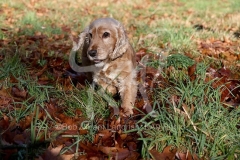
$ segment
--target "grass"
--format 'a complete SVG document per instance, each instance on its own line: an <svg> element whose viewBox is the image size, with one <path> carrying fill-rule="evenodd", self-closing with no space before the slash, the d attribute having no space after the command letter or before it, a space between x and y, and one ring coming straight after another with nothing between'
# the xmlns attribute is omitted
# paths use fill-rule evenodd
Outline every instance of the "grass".
<svg viewBox="0 0 240 160"><path fill-rule="evenodd" d="M84 117L86 117L86 122L83 128L89 131L87 135L81 135L76 137L76 142L72 145L76 145L78 142L86 140L92 142L97 131L97 123L100 118L106 118L109 114L109 110L105 107L107 107L107 101L103 98L103 95L97 92L90 88L84 90L80 90L76 88L72 91L68 91L66 92L59 88L59 89L55 86L40 85L33 79L29 76L29 72L27 72L25 64L21 62L19 55L15 54L13 57L7 56L5 58L0 64L2 68L1 69L1 79L3 83L1 81L1 88L8 88L13 86L17 86L18 88L27 90L29 98L21 102L13 102L9 107L1 111L0 118L3 118L3 114L4 115L11 117L10 121L17 121L15 122L23 128L30 118L30 127L25 134L30 134L30 138L26 140L25 146L17 146L18 152L10 157L13 158L18 158L22 159L29 158L41 155L45 150L47 145L57 137L61 133L52 133L49 136L49 130L56 125L56 120L52 117L52 113L49 113L46 107L46 103L51 102L51 99L59 98L63 100L63 101L58 102L60 107L65 110L65 114L70 117L74 117L76 109L80 109ZM39 119L40 112L45 114L44 118ZM61 151L64 153L70 148L68 146ZM18 81L15 83L11 82L12 77ZM43 137L46 141L42 142ZM73 137L70 134L69 137ZM65 135L66 137L69 135ZM13 148L16 146L12 146Z"/></svg>
<svg viewBox="0 0 240 160"><path fill-rule="evenodd" d="M9 57L5 59L0 63L5 65L1 68L1 76L0 78L3 79L8 78L12 75L13 76L19 77L25 74L21 74L25 72L26 68L26 66L25 65L21 63L19 58L17 55L17 54L10 58L11 57Z"/></svg>
<svg viewBox="0 0 240 160"><path fill-rule="evenodd" d="M169 79L173 84L171 87L154 89L155 97L154 110L159 113L155 118L151 117L149 113L141 120L137 122L137 125L143 127L139 127L135 130L141 136L140 140L143 141L142 153L143 157L149 159L150 156L148 151L155 148L161 152L166 146L171 145L175 146L184 152L190 151L192 153L197 153L201 157L211 157L211 159L233 159L235 153L239 153L239 139L240 133L237 128L239 121L240 110L238 108L231 112L228 109L224 108L220 100L220 90L223 85L216 89L211 87L211 84L214 80L207 83L204 81L206 74L202 73L195 81L191 81L185 77L179 81L179 77ZM203 64L202 65L197 72L202 72L208 67Z"/></svg>
<svg viewBox="0 0 240 160"><path fill-rule="evenodd" d="M74 116L74 112L77 108L83 111L83 115L93 120L95 118L91 116L101 115L99 116L102 117L108 117L109 113L109 112L107 109L108 102L104 100L103 96L90 87L86 90L82 90L76 89L70 94L66 94L65 97L65 102L68 107L67 111L66 112L70 115Z"/></svg>
<svg viewBox="0 0 240 160"><path fill-rule="evenodd" d="M12 158L18 158L23 159L27 157L33 157L42 152L44 150L39 150L40 148L45 147L50 142L39 143L39 139L44 135L46 139L47 137L46 133L48 129L46 122L46 118L42 121L38 118L39 108L43 107L44 101L49 100L47 95L52 93L48 90L52 87L44 86L40 86L35 83L33 79L29 79L28 75L26 71L26 67L20 60L17 54L12 57L6 56L6 58L0 63L2 68L1 69L1 80L5 81L1 84L1 88L6 88L16 86L21 89L27 88L28 92L30 98L25 101L21 102L14 102L11 104L9 104L9 107L1 111L1 117L4 115L11 117L9 121L16 121L17 124L23 127L26 124L23 124L24 120L28 119L35 114L35 116L30 123L30 130L24 134L30 134L30 138L26 139L26 144L17 146L18 150L16 154L11 155ZM10 77L13 77L19 81L17 83L13 83ZM14 129L15 124L10 127L9 125L10 129ZM34 101L30 101L30 99L34 99ZM1 134L5 132L1 131ZM12 147L14 148L14 144Z"/></svg>
<svg viewBox="0 0 240 160"><path fill-rule="evenodd" d="M42 151L31 147L43 137L48 140L46 143L53 141L59 133L51 135L45 134L57 123L46 108L46 104L53 99L61 99L56 106L64 110L65 115L75 117L76 110L80 110L88 122L84 127L88 130L88 134L75 137L75 142L71 145L76 146L76 154L80 142L86 140L92 142L97 131L96 127L100 119L109 117L108 105L113 106L117 105L110 96L99 91L95 92L91 87L81 88L72 86L72 90L65 91L63 84L39 85L30 73L30 63L22 60L34 55L34 51L40 55L36 66L41 68L47 64L50 59L45 59L45 53L49 57L54 58L59 56L66 58L69 53L58 46L72 45L70 39L66 38L70 33L76 35L82 30L94 19L98 17L113 16L125 25L130 40L136 51L141 48L145 48L153 54L163 54L168 57L162 61L156 60L147 64L156 68L161 65L163 77L167 79L169 84L163 87L152 88L154 102L153 103L154 110L160 114L153 118L148 113L137 123L138 129L130 132L137 132L143 144L141 154L143 158L150 159L149 150L155 149L161 152L167 145L172 145L178 148L183 152L195 153L200 157L215 159L235 159L240 157L240 143L239 120L240 111L238 106L230 112L220 101L221 92L224 87L212 88L212 84L220 79L205 82L207 69L214 63L219 64L218 69L223 65L221 61L216 62L206 59L196 65L196 79L191 81L187 73L187 68L192 65L195 61L184 55L202 56L197 45L197 41L206 41L213 38L222 40L226 37L232 41L237 41L233 33L239 29L240 6L238 0L223 1L219 0L209 1L200 1L194 0L190 2L185 0L175 1L148 1L138 0L118 2L108 0L108 2L82 1L74 1L64 0L60 2L55 0L51 1L44 0L38 3L27 1L10 1L2 0L0 4L0 19L6 23L0 23L0 41L10 42L0 48L0 57L4 56L3 60L0 59L0 88L6 89L15 86L28 91L29 99L19 102L15 101L6 109L0 111L0 119L5 115L20 123L25 117L32 116L29 130L30 140L26 147L19 149L16 157L24 158L38 155ZM38 36L46 35L47 43L43 45L47 51L43 51L38 48L43 42L26 40L26 43L19 44L20 36ZM64 34L65 38L58 41L53 38ZM45 112L45 118L38 119L40 112ZM202 25L203 30L197 30L193 25ZM46 77L54 79L51 71L47 73ZM70 150L71 146L63 148L62 153ZM52 44L57 45L59 49L51 49ZM35 145L40 148L45 148L45 144ZM66 25L70 31L63 31ZM240 51L235 51L237 55Z"/></svg>

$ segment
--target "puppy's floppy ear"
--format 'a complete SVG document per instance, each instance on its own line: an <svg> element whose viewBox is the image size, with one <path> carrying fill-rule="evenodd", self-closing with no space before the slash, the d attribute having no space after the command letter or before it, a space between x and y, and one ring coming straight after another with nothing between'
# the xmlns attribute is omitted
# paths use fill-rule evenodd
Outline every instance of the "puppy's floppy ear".
<svg viewBox="0 0 240 160"><path fill-rule="evenodd" d="M129 46L127 37L123 26L119 23L118 28L117 26L118 32L117 39L114 51L113 52L110 56L111 59L113 60L119 57L125 52L126 52L126 51Z"/></svg>
<svg viewBox="0 0 240 160"><path fill-rule="evenodd" d="M73 45L72 51L76 51L75 52L82 48L84 44L85 43L89 44L89 37L87 35L89 31L89 27L85 28L83 32L81 32L79 36L77 37L79 37L78 42L75 42L71 36L70 38L72 39Z"/></svg>
<svg viewBox="0 0 240 160"><path fill-rule="evenodd" d="M83 68L78 66L76 59L77 52L80 48L80 52L83 52L83 46L86 45L88 46L89 44L89 38L88 34L89 30L89 27L88 27L81 32L79 36L78 41L75 41L71 35L70 38L72 40L73 46L69 56L69 63L72 69L77 72L82 72L83 70Z"/></svg>

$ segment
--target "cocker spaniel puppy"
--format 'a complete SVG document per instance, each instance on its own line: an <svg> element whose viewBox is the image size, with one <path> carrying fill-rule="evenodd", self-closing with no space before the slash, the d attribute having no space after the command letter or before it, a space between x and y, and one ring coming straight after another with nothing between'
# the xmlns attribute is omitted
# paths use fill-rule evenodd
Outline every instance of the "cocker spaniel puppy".
<svg viewBox="0 0 240 160"><path fill-rule="evenodd" d="M79 40L74 49L76 51L80 49L82 52L82 66L89 66L92 70L90 74L93 82L100 86L105 90L113 95L119 92L121 97L121 106L123 109L125 114L129 116L129 115L133 114L133 107L135 100L137 92L136 71L136 64L135 53L132 47L129 42L123 26L120 22L112 18L101 18L92 22L79 36Z"/></svg>

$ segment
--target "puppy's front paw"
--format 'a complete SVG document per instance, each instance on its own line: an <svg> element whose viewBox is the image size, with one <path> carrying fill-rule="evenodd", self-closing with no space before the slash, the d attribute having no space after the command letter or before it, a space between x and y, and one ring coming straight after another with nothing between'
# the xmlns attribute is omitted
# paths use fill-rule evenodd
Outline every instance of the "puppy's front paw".
<svg viewBox="0 0 240 160"><path fill-rule="evenodd" d="M129 116L133 115L133 108L122 107L123 109L123 116L126 117L131 117Z"/></svg>
<svg viewBox="0 0 240 160"><path fill-rule="evenodd" d="M106 91L112 95L116 95L117 93L117 88L113 86L111 86L109 85L106 89Z"/></svg>

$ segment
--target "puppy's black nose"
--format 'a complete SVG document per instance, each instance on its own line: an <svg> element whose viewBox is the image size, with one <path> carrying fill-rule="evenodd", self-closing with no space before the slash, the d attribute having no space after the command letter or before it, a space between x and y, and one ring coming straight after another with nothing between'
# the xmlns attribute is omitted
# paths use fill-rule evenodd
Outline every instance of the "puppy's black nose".
<svg viewBox="0 0 240 160"><path fill-rule="evenodd" d="M91 50L89 52L88 50L88 54L92 57L95 57L97 53L97 50Z"/></svg>

